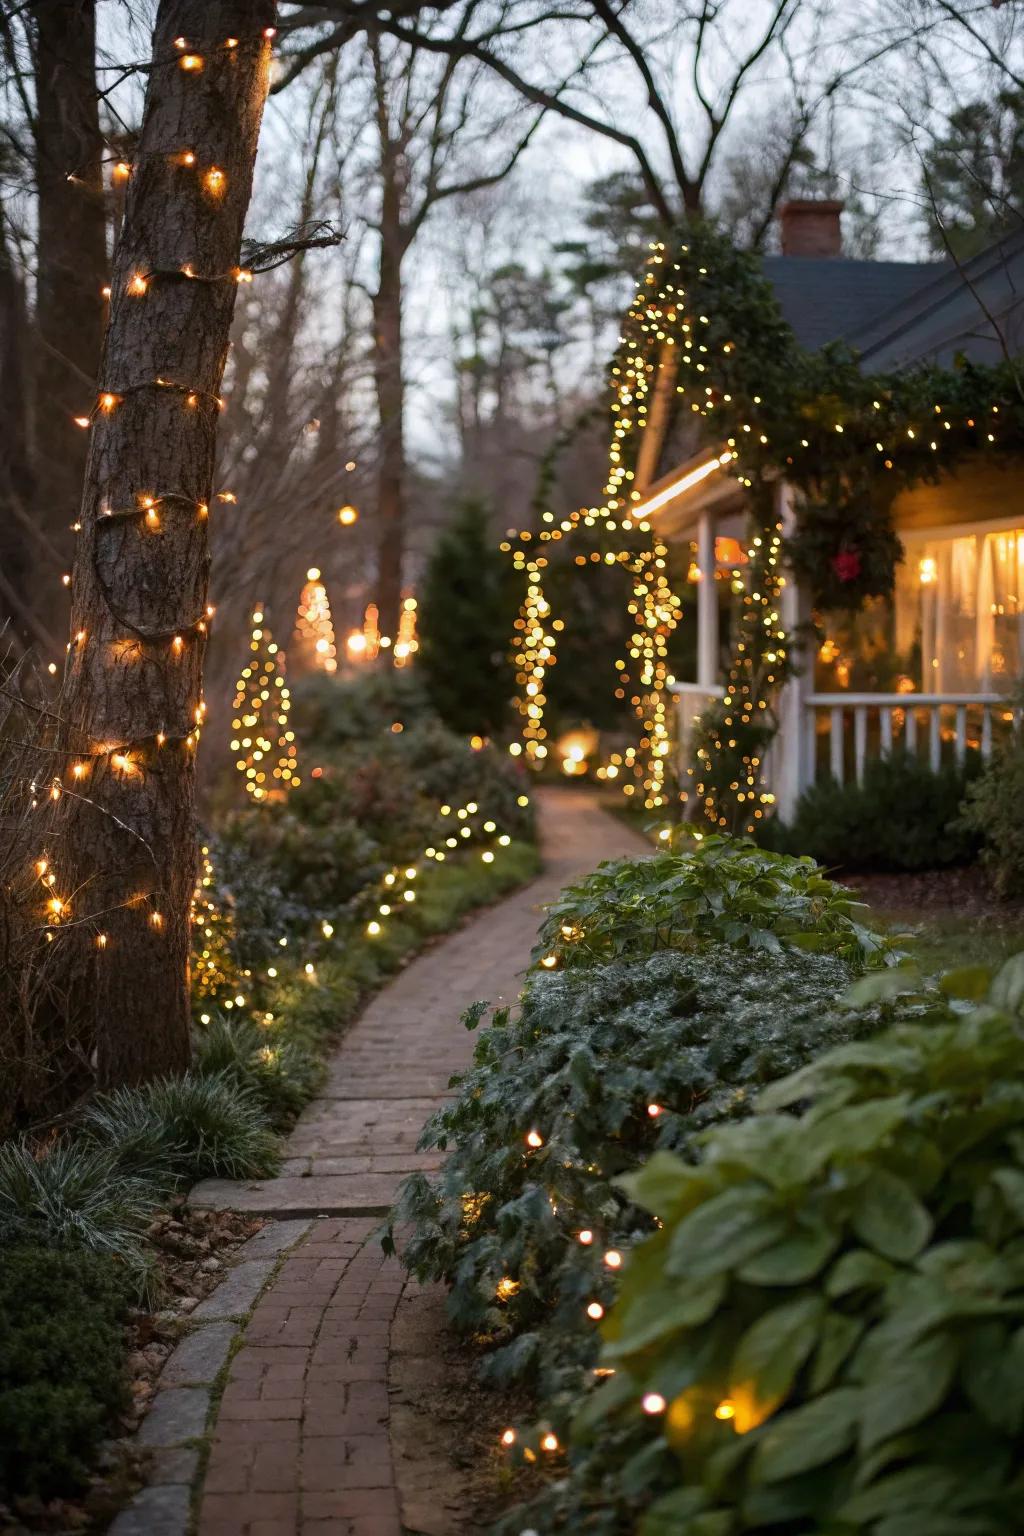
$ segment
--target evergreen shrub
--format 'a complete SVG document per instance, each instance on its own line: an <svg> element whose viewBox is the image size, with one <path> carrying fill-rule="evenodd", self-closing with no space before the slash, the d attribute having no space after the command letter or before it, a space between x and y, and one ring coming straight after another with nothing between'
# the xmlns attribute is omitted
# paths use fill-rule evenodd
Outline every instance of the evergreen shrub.
<svg viewBox="0 0 1024 1536"><path fill-rule="evenodd" d="M84 1485L100 1441L114 1429L117 1414L129 1405L124 1362L123 1328L131 1287L125 1271L106 1255L55 1250L21 1243L0 1246L0 1500L7 1501L28 1494L47 1499L76 1492Z"/></svg>
<svg viewBox="0 0 1024 1536"><path fill-rule="evenodd" d="M1018 727L1009 742L993 757L981 776L968 787L960 824L965 834L982 841L981 861L991 875L997 892L1004 897L1021 897L1024 892L1024 739Z"/></svg>
<svg viewBox="0 0 1024 1536"><path fill-rule="evenodd" d="M908 872L971 864L979 854L979 828L959 815L965 794L971 795L981 769L980 753L969 749L963 765L947 764L935 773L921 760L902 752L868 761L862 783L837 781L831 776L811 786L799 799L791 825L785 826L776 820L768 823L760 840L766 845L792 854L809 855L822 864L841 871Z"/></svg>

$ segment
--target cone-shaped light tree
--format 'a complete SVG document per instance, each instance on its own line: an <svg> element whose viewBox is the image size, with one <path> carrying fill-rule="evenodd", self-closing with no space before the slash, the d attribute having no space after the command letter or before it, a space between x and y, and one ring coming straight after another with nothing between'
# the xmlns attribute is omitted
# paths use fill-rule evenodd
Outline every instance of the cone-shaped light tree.
<svg viewBox="0 0 1024 1536"><path fill-rule="evenodd" d="M202 714L202 675L207 626L208 533L219 397L239 274L240 249L267 86L275 11L273 0L159 0L139 145L129 172L125 216L115 257L109 318L95 399L84 405L91 437L73 576L73 608L64 711L68 734L59 785L74 798L60 874L64 902L55 938L68 950L67 997L75 1018L95 1040L99 1078L105 1084L138 1081L184 1067L189 1057L189 910L196 874L195 755Z"/></svg>
<svg viewBox="0 0 1024 1536"><path fill-rule="evenodd" d="M285 656L272 636L262 608L253 610L250 656L238 679L233 705L232 729L235 733L230 748L237 754L236 767L244 775L246 791L256 802L278 800L300 783L294 732L289 727L290 693L285 680Z"/></svg>

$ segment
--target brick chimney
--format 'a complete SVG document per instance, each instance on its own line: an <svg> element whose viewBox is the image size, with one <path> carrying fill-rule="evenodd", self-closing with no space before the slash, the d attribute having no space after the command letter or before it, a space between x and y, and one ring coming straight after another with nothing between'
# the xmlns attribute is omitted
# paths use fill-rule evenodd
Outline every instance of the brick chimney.
<svg viewBox="0 0 1024 1536"><path fill-rule="evenodd" d="M840 216L845 204L840 200L791 199L781 206L778 216L781 228L782 253L787 256L825 258L838 257L842 252Z"/></svg>

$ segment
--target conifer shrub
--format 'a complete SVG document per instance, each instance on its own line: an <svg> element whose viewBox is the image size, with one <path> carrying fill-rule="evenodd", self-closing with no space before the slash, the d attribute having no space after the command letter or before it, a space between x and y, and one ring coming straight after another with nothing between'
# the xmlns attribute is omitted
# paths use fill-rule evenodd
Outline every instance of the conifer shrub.
<svg viewBox="0 0 1024 1536"><path fill-rule="evenodd" d="M515 679L506 654L521 595L509 561L499 550L489 522L486 505L471 498L460 505L438 538L426 568L419 611L420 666L428 699L449 728L462 734L495 735L507 722Z"/></svg>
<svg viewBox="0 0 1024 1536"><path fill-rule="evenodd" d="M107 1255L62 1251L20 1243L0 1246L0 1502L31 1494L46 1499L75 1492L84 1486L99 1443L114 1427L117 1414L128 1406L122 1331L132 1288L127 1272Z"/></svg>

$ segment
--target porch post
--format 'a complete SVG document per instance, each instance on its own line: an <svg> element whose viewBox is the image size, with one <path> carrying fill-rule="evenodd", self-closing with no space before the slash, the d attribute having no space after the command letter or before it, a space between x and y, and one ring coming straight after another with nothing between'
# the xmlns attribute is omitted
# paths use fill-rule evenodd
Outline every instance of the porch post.
<svg viewBox="0 0 1024 1536"><path fill-rule="evenodd" d="M713 513L707 507L700 511L698 527L697 561L700 577L697 588L697 682L703 689L714 690L718 683L718 609L715 576L715 546Z"/></svg>
<svg viewBox="0 0 1024 1536"><path fill-rule="evenodd" d="M780 608L782 625L788 637L790 658L797 671L783 687L779 711L779 730L771 755L775 771L773 787L778 814L783 821L791 821L798 799L814 769L806 760L804 721L804 697L812 690L813 680L806 673L808 661L793 638L796 628L807 618L809 610L806 593L799 588L791 572L787 572ZM780 480L776 488L776 508L784 539L790 534L794 522L793 489L785 480Z"/></svg>

